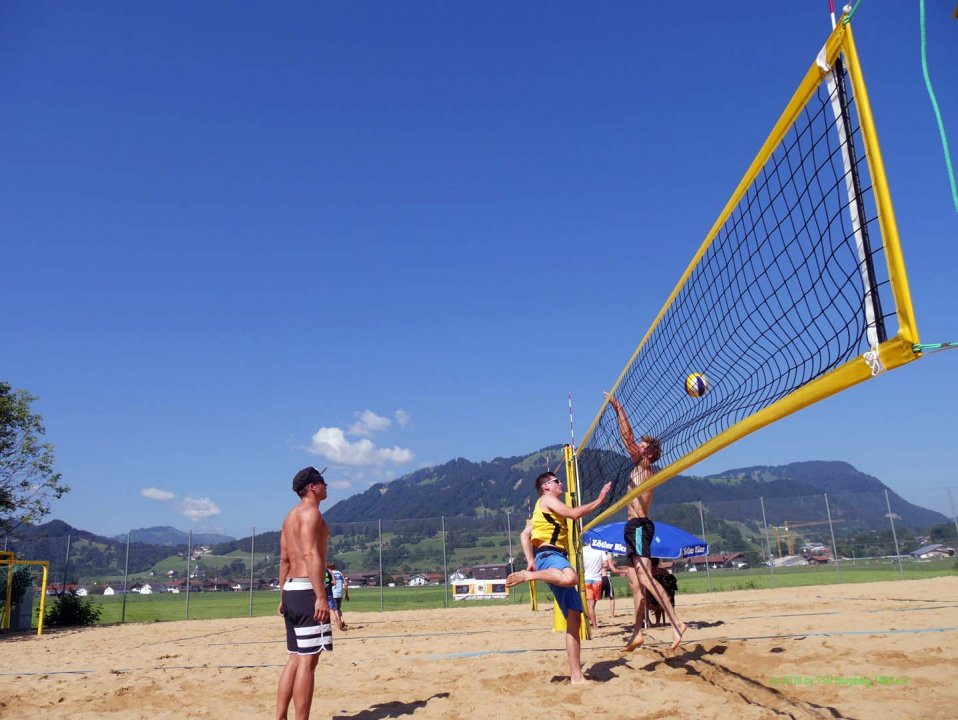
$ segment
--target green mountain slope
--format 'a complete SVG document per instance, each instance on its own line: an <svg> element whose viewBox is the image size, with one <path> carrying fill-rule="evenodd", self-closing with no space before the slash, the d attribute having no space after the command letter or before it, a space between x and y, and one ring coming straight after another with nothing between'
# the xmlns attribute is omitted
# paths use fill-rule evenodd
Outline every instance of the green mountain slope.
<svg viewBox="0 0 958 720"><path fill-rule="evenodd" d="M376 519L420 518L463 515L474 516L503 511L521 512L530 510L534 493L533 482L535 477L548 469L554 469L562 460L562 446L552 446L527 455L476 462L458 458L442 465L418 470L387 483L377 483L364 492L339 502L323 513L329 522L351 522Z"/></svg>
<svg viewBox="0 0 958 720"><path fill-rule="evenodd" d="M846 528L882 531L889 528L884 493L887 487L876 478L862 473L846 462L810 461L778 466L758 466L735 469L707 477L677 476L656 490L656 507L701 501L712 515L730 521L754 524L762 520L760 497L765 499L767 522L772 525L823 520L826 516L822 493L827 493L833 518ZM492 511L529 512L535 500L534 478L546 469L554 469L562 458L562 446L552 446L531 454L476 463L460 458L442 465L419 470L387 483L380 483L331 507L324 514L328 521L341 523L408 518L429 518L459 516L479 517ZM911 504L889 489L889 498L896 516L905 527L922 528L948 520L943 514Z"/></svg>

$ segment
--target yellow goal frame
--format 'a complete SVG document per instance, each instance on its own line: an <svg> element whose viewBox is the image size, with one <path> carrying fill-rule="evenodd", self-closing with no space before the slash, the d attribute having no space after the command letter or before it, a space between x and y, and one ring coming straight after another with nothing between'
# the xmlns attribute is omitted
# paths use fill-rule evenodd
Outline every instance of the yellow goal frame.
<svg viewBox="0 0 958 720"><path fill-rule="evenodd" d="M37 636L42 635L49 566L49 561L35 561L18 559L13 551L0 551L0 566L6 566L8 570L5 601L3 612L0 618L0 629L8 630L11 624L12 598L12 577L14 568L18 565L34 565L43 567L41 587L39 612L37 630Z"/></svg>

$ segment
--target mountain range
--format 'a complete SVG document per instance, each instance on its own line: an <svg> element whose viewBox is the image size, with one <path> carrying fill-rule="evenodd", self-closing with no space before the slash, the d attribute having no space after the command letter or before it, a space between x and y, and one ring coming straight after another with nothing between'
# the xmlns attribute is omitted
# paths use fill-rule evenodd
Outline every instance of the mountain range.
<svg viewBox="0 0 958 720"><path fill-rule="evenodd" d="M547 469L555 468L563 460L562 446L551 446L525 456L499 457L491 461L472 462L463 458L457 458L442 465L421 469L386 483L377 483L363 492L340 501L323 512L328 522L353 522L377 519L384 520L464 515L478 516L505 511L519 512L530 509L533 496L531 480Z"/></svg>
<svg viewBox="0 0 958 720"><path fill-rule="evenodd" d="M807 461L778 466L757 466L733 469L705 477L678 475L656 490L655 507L701 501L706 510L728 521L759 521L762 517L761 497L764 501L767 524L822 521L829 511L844 529L883 530L889 529L885 490L897 520L906 527L922 528L948 521L946 515L909 503L877 479L842 461ZM535 499L534 478L545 469L554 470L562 460L562 446L551 446L525 456L499 457L491 461L473 462L459 458L438 466L421 469L386 483L379 483L324 510L328 522L337 523L446 516L478 516L505 511L528 514ZM823 499L826 493L830 502L827 512Z"/></svg>
<svg viewBox="0 0 958 720"><path fill-rule="evenodd" d="M655 519L697 532L701 522L718 545L732 548L756 547L764 525L795 528L815 527L820 534L828 532L826 515L830 512L838 540L864 546L871 537L891 536L887 503L891 505L899 538L908 537L910 546L918 534L952 534L953 523L943 514L906 502L877 479L842 461L807 461L778 466L757 466L733 469L705 477L677 476L657 489L653 515ZM527 455L475 462L460 458L438 466L418 470L386 483L379 483L324 510L332 532L331 549L340 554L353 546L366 548L376 533L375 520L423 519L418 535L435 534L439 517L472 517L475 533L501 524L503 510L517 514L517 519L528 515L535 497L533 479L546 469L555 470L562 458L562 446L552 446ZM70 570L80 576L120 574L127 561L125 534L109 539L56 520L37 526L20 526L16 536L8 538L13 549L22 556L49 558L55 577L67 573L62 567L65 548L70 547ZM172 556L184 555L188 534L168 526L133 530L128 558L130 571L143 572ZM215 556L250 548L250 538L233 539L222 535L193 533L193 545L212 545ZM279 532L258 533L255 544L257 551L273 555L278 550ZM416 544L416 528L408 524L404 534L391 542ZM344 527L346 523L365 523L361 529Z"/></svg>
<svg viewBox="0 0 958 720"><path fill-rule="evenodd" d="M194 546L203 545L213 545L228 542L234 539L230 536L212 533L192 533L192 536L185 532L169 526L156 526L132 530L130 534L130 541L156 545L169 546L187 545L191 541ZM125 543L127 539L127 534L113 536L111 539Z"/></svg>

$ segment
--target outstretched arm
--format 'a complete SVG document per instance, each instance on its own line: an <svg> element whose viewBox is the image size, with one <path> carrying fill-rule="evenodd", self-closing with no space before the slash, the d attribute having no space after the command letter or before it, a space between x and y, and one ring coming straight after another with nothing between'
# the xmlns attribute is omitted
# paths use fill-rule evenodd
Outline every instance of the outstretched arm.
<svg viewBox="0 0 958 720"><path fill-rule="evenodd" d="M575 507L571 507L567 505L560 499L550 495L545 495L541 496L539 501L543 508L559 516L578 520L596 509L601 505L611 488L611 483L606 483L600 491L599 495L596 499L589 503Z"/></svg>
<svg viewBox="0 0 958 720"><path fill-rule="evenodd" d="M615 396L610 393L606 392L605 396L616 413L620 435L631 458L634 463L639 463L642 458L642 454L640 449L634 438L634 433L627 416L622 405Z"/></svg>

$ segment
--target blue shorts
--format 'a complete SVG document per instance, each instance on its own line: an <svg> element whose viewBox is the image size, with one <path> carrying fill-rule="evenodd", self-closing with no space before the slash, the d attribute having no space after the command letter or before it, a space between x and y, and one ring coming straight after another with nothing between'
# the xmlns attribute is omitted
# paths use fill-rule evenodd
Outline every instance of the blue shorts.
<svg viewBox="0 0 958 720"><path fill-rule="evenodd" d="M583 607L580 594L576 586L564 587L547 583L552 592L555 599L559 606L563 616L568 617L569 610L583 612ZM559 569L572 568L567 558L559 552L551 551L545 551L536 554L535 559L536 571L548 569Z"/></svg>
<svg viewBox="0 0 958 720"><path fill-rule="evenodd" d="M338 610L338 599L333 596L327 596L327 602L330 610Z"/></svg>

